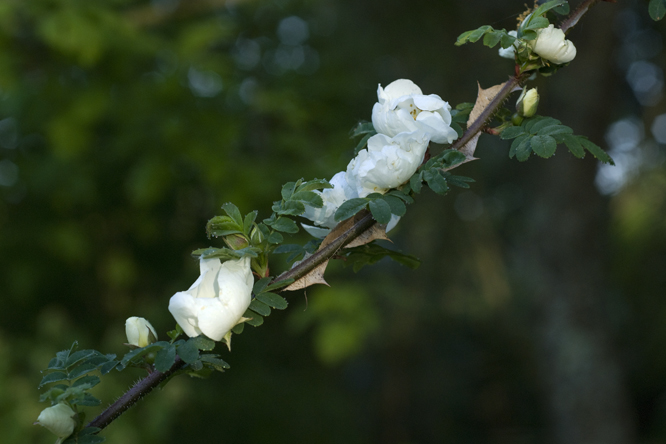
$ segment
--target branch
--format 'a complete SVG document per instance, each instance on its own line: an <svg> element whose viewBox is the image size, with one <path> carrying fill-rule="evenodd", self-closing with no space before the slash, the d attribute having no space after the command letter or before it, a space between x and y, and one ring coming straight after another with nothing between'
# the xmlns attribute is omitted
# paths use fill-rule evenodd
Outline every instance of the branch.
<svg viewBox="0 0 666 444"><path fill-rule="evenodd" d="M186 365L180 358L176 356L176 361L170 369L165 372L154 371L140 381L86 426L103 429L138 401ZM359 221L324 248L274 279L272 283L288 279L298 279L306 275L331 257L342 247L358 237L376 223L369 212L365 209L365 213ZM527 73L517 74L508 81L483 111L468 127L466 133L451 146L452 149L463 150L470 141L483 130L488 120L497 112L513 89L524 81ZM562 22L560 27L564 32L576 25L579 20L592 6L600 1L613 1L611 0L585 0L569 17ZM210 5L216 5L215 0L210 0ZM454 167L460 166L468 161L466 161Z"/></svg>
<svg viewBox="0 0 666 444"><path fill-rule="evenodd" d="M578 7L575 11L568 16L565 20L560 23L559 27L562 31L566 33L569 29L575 26L583 15L593 6L600 1L615 2L615 0L584 0Z"/></svg>
<svg viewBox="0 0 666 444"><path fill-rule="evenodd" d="M185 363L180 357L176 356L175 364L165 372L154 371L144 378L136 383L133 387L88 424L87 427L94 427L103 429L155 388L185 366Z"/></svg>

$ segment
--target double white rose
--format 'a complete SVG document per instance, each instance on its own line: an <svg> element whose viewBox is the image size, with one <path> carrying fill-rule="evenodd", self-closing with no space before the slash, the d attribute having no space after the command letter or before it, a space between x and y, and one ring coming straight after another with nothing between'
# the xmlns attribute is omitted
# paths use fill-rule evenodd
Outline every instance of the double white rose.
<svg viewBox="0 0 666 444"><path fill-rule="evenodd" d="M410 80L406 79L400 79L391 83L384 90L380 85L377 92L379 101L374 105L372 113L372 122L377 133L393 137L403 132L412 132L420 130L427 134L432 142L439 143L452 143L458 136L455 130L451 128L451 106L435 94L423 95L421 89Z"/></svg>
<svg viewBox="0 0 666 444"><path fill-rule="evenodd" d="M250 304L254 279L251 270L249 256L238 260L222 262L218 259L200 259L200 266L201 275L187 291L177 293L170 299L169 310L182 329L188 336L193 337L203 334L216 341L220 341L230 329L238 323Z"/></svg>
<svg viewBox="0 0 666 444"><path fill-rule="evenodd" d="M368 148L361 150L355 158L349 162L346 173L346 180L356 191L359 197L365 197L372 193L378 193L382 194L407 182L416 171L422 162L429 142L427 134L421 131L403 132L393 137L382 134L373 135L368 141Z"/></svg>

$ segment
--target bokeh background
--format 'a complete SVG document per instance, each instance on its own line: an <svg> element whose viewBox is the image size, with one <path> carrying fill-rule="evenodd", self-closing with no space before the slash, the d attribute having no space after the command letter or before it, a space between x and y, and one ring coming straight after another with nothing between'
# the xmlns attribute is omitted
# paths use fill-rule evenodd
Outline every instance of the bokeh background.
<svg viewBox="0 0 666 444"><path fill-rule="evenodd" d="M590 156L580 161L561 148L553 159L509 160L508 143L483 135L477 153L480 160L457 170L477 180L470 190L455 190L444 198L425 191L392 234L393 247L420 257L424 263L415 272L387 260L356 273L336 263L326 276L332 288L318 287L289 295L290 309L274 313L263 326L234 337L233 352L222 351L232 370L207 380L177 378L112 424L105 433L110 443L249 442L382 443L661 443L666 441L666 108L663 96L664 24L649 20L646 1L621 0L596 6L570 34L578 49L577 60L551 78L538 78L541 114L552 115L609 150L618 166L602 167ZM283 0L3 0L0 4L0 340L0 434L3 443L50 443L55 439L33 422L45 404L38 404L40 373L54 353L78 340L82 347L123 355L124 320L132 315L148 317L161 335L175 325L166 308L171 294L189 287L199 274L191 250L219 243L206 239L204 225L229 200L266 218L282 183L299 178L330 177L347 166L354 145L347 133L359 120L369 120L378 85L407 77L453 104L475 100L477 80L485 88L506 80L513 64L480 44L454 47L457 34L484 24L513 29L524 0L419 1ZM138 370L105 377L94 393L109 403L141 375Z"/></svg>

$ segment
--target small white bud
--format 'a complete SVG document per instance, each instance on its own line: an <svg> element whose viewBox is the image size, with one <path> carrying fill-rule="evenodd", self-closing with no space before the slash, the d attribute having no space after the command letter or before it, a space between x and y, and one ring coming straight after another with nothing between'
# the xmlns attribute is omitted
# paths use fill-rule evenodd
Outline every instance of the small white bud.
<svg viewBox="0 0 666 444"><path fill-rule="evenodd" d="M516 104L516 108L519 114L525 117L531 117L536 114L537 109L539 101L539 96L536 87L528 90L524 88Z"/></svg>
<svg viewBox="0 0 666 444"><path fill-rule="evenodd" d="M38 424L46 428L60 438L66 438L72 434L76 426L76 422L74 418L76 414L68 404L60 403L54 406L46 408L41 412L35 424Z"/></svg>
<svg viewBox="0 0 666 444"><path fill-rule="evenodd" d="M126 320L126 333L128 344L138 347L144 347L152 343L157 341L157 334L153 326L146 319L139 317L131 317Z"/></svg>

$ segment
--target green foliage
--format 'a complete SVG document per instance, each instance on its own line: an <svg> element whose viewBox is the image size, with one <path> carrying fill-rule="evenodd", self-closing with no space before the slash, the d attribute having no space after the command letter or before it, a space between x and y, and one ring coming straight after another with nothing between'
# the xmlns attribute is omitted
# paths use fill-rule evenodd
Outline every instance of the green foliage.
<svg viewBox="0 0 666 444"><path fill-rule="evenodd" d="M72 405L89 406L97 406L102 402L86 391L100 383L100 376L88 374L95 372L105 375L119 364L114 354L105 355L95 350L76 350L79 344L75 341L69 349L58 352L55 358L51 359L46 370L47 374L42 379L38 388L42 388L46 385L60 382L41 394L40 402L48 400L54 405L60 402L66 402Z"/></svg>
<svg viewBox="0 0 666 444"><path fill-rule="evenodd" d="M664 18L664 16L666 13L666 0L650 0L649 7L649 12L650 16L654 21L658 21Z"/></svg>
<svg viewBox="0 0 666 444"><path fill-rule="evenodd" d="M81 429L77 434L76 432L69 436L66 440L62 441L62 444L96 444L104 442L105 438L102 436L97 435L101 429L94 427L88 427Z"/></svg>
<svg viewBox="0 0 666 444"><path fill-rule="evenodd" d="M355 157L358 153L358 152L366 146L368 139L377 133L372 123L373 122L361 121L351 130L350 134L350 138L354 138L360 136L362 136L355 148L353 152Z"/></svg>
<svg viewBox="0 0 666 444"><path fill-rule="evenodd" d="M509 126L501 132L500 137L505 140L513 140L509 152L509 158L515 157L520 161L526 161L532 152L543 158L548 158L555 154L556 146L560 144L565 144L571 153L578 158L583 158L586 150L603 163L614 164L610 156L595 144L583 136L574 135L572 129L564 125L558 120L550 117L535 116L525 120L518 126Z"/></svg>
<svg viewBox="0 0 666 444"><path fill-rule="evenodd" d="M405 254L398 251L388 249L374 242L349 249L344 262L345 266L353 266L353 271L357 272L365 266L374 264L385 257L388 257L395 261L412 269L416 269L422 263L419 259L412 255Z"/></svg>
<svg viewBox="0 0 666 444"><path fill-rule="evenodd" d="M474 104L469 102L465 102L457 105L451 112L452 119L451 126L457 133L458 137L462 137L463 133L462 125L466 125L469 118L469 115L473 108Z"/></svg>
<svg viewBox="0 0 666 444"><path fill-rule="evenodd" d="M402 191L408 193L412 191L417 194L421 192L424 181L435 192L440 195L444 195L449 191L448 183L465 188L469 187L468 182L473 182L473 179L460 176L455 176L445 171L465 161L465 155L458 151L451 149L447 149L427 161L410 179L409 183Z"/></svg>
<svg viewBox="0 0 666 444"><path fill-rule="evenodd" d="M479 41L483 36L483 44L491 48L495 47L499 42L503 48L508 48L513 44L516 38L508 34L508 33L505 29L495 30L492 26L484 25L475 30L467 31L459 35L455 44L456 46L460 46L469 42L473 43Z"/></svg>

